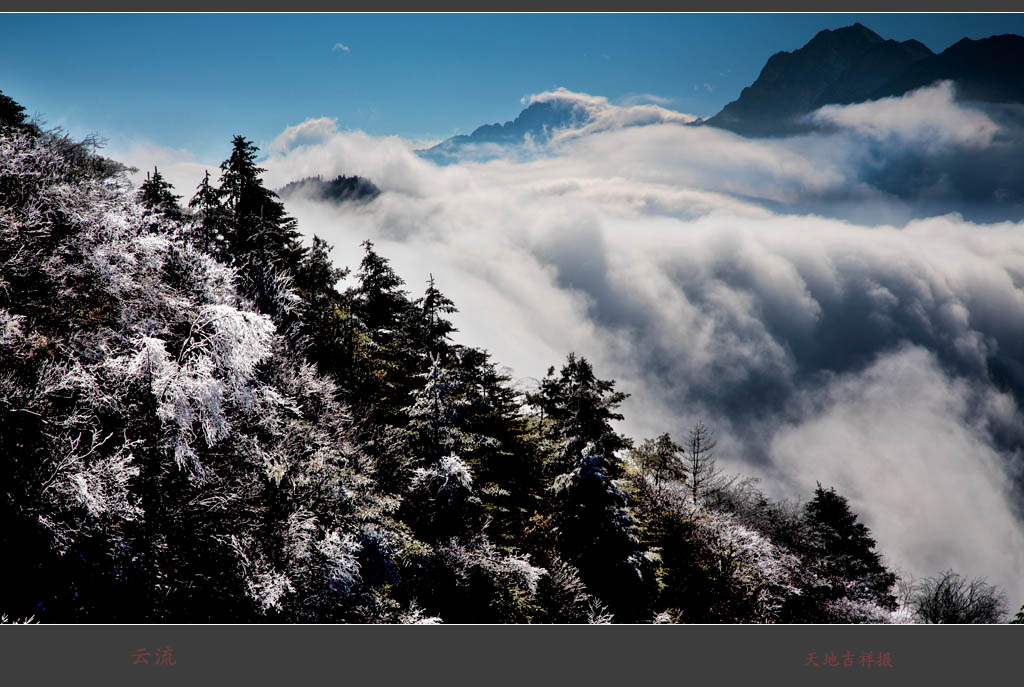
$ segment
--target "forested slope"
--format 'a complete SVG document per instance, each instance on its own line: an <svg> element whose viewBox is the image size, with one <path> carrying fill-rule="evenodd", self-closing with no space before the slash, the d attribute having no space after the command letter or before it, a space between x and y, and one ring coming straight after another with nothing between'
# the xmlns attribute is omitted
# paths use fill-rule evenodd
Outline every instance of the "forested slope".
<svg viewBox="0 0 1024 687"><path fill-rule="evenodd" d="M614 430L624 396L577 354L551 368L536 391L522 395L482 350L458 345L450 319L456 305L431 282L415 297L371 242L345 290L324 241L302 245L298 227L276 195L263 186L255 145L237 136L216 186L207 174L186 204L155 169L138 191L130 187L123 166L99 156L95 149L25 121L21 107L5 98L0 109L0 472L3 476L0 541L5 577L0 606L5 618L57 622L884 622L909 617L896 601L897 580L842 495L820 486L805 504L773 502L747 481L721 474L715 463L713 432L699 424L685 437L633 441Z"/></svg>

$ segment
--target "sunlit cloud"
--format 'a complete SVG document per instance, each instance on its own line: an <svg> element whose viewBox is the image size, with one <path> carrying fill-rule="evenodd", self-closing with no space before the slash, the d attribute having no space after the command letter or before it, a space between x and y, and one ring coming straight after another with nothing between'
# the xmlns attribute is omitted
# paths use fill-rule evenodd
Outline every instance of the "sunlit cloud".
<svg viewBox="0 0 1024 687"><path fill-rule="evenodd" d="M932 86L916 90L906 95L851 105L826 105L808 116L811 121L831 124L854 131L877 140L904 145L915 145L932 151L951 146L983 148L991 144L1000 127L984 112L955 102L955 85L950 81L943 81Z"/></svg>

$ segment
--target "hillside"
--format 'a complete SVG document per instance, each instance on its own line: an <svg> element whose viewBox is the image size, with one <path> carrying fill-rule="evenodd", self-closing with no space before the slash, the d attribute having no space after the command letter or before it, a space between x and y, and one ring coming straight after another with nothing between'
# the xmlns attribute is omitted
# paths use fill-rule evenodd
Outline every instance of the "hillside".
<svg viewBox="0 0 1024 687"><path fill-rule="evenodd" d="M67 138L26 122L18 105L4 105L0 126L0 467L5 477L0 508L6 583L0 596L4 618L73 623L296 623L889 622L910 619L955 622L968 616L934 614L925 603L936 588L931 580L898 598L898 580L844 496L821 484L801 502L774 502L751 482L717 469L714 430L698 422L685 436L633 440L615 430L625 395L574 352L551 368L531 393L521 393L483 350L459 345L450 319L456 304L430 281L417 297L368 240L355 273L334 266L326 242L302 243L298 223L261 179L256 145L237 135L217 186L206 177L186 204L155 169L139 190L128 183L124 167ZM1006 611L998 602L970 621L998 621Z"/></svg>

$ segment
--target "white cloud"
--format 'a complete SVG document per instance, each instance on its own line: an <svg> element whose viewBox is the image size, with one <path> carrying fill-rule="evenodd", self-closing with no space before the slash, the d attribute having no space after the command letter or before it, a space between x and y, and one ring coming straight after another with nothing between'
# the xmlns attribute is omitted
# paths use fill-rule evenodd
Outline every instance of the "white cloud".
<svg viewBox="0 0 1024 687"><path fill-rule="evenodd" d="M694 122L697 118L693 115L677 112L655 104L634 104L618 106L610 103L605 97L573 92L562 87L554 90L532 95L522 99L523 103L528 105L540 102L550 102L555 101L570 104L579 108L587 115L585 123L579 127L566 128L556 133L555 140L562 140L620 128L668 123L683 124Z"/></svg>
<svg viewBox="0 0 1024 687"><path fill-rule="evenodd" d="M951 146L982 148L988 146L999 131L999 127L986 113L955 102L954 84L949 81L943 81L934 85L916 90L905 95L850 105L827 105L808 116L812 121L847 128L873 139L904 145L916 145L932 151Z"/></svg>
<svg viewBox="0 0 1024 687"><path fill-rule="evenodd" d="M670 105L674 102L674 98L669 98L649 93L633 93L620 98L618 104L621 106L630 106L648 104L652 103L657 105L666 106Z"/></svg>
<svg viewBox="0 0 1024 687"><path fill-rule="evenodd" d="M192 151L161 146L149 142L136 140L121 144L116 144L110 148L102 151L103 154L140 170L131 176L133 183L139 186L145 179L147 173L151 173L154 167L158 168L160 173L174 188L174 193L182 196L181 202L186 203L194 193L196 187L208 170L214 183L220 178L219 162L200 161Z"/></svg>
<svg viewBox="0 0 1024 687"><path fill-rule="evenodd" d="M340 50L346 53L350 52L350 47L342 43L338 42L332 47L332 51L336 51Z"/></svg>
<svg viewBox="0 0 1024 687"><path fill-rule="evenodd" d="M815 395L822 409L796 425L779 430L770 446L777 470L784 472L807 494L818 481L846 495L872 531L890 564L916 577L930 576L949 567L971 576L983 575L1009 593L1011 601L1024 599L1024 584L1019 575L1024 566L1024 530L1014 514L1004 457L991 445L984 422L990 405L1012 403L1012 399L991 390L980 389L944 373L933 355L919 347L908 347L883 356L861 373L841 376Z"/></svg>
<svg viewBox="0 0 1024 687"><path fill-rule="evenodd" d="M274 139L268 148L268 153L281 153L300 146L309 146L326 142L338 131L336 119L325 117L307 119L300 124L288 127Z"/></svg>

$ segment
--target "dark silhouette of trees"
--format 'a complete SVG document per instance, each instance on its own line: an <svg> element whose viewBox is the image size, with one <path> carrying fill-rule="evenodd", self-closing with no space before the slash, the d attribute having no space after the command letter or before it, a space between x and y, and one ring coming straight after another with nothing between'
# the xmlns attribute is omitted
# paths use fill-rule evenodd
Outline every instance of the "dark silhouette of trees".
<svg viewBox="0 0 1024 687"><path fill-rule="evenodd" d="M187 205L195 214L192 223L192 234L195 241L207 252L215 255L222 259L229 259L227 241L230 224L229 212L223 205L221 191L210 183L210 176L207 170L203 179L197 187L196 192Z"/></svg>
<svg viewBox="0 0 1024 687"><path fill-rule="evenodd" d="M915 621L931 624L987 624L1000 622L1006 613L1005 596L998 588L987 583L984 578L970 578L948 570L935 577L925 579L914 585L908 602Z"/></svg>
<svg viewBox="0 0 1024 687"><path fill-rule="evenodd" d="M25 125L27 118L24 107L8 96L0 92L0 127L4 126L21 127Z"/></svg>
<svg viewBox="0 0 1024 687"><path fill-rule="evenodd" d="M173 187L159 172L155 166L152 174L147 172L146 180L141 184L138 194L140 202L147 208L173 219L181 219L181 209L178 203L181 196L173 194Z"/></svg>
<svg viewBox="0 0 1024 687"><path fill-rule="evenodd" d="M655 589L652 570L644 557L635 534L635 524L627 508L626 496L614 482L623 475L623 466L615 452L630 447L630 440L614 431L610 423L623 417L615 411L627 395L614 389L614 381L597 379L588 360L571 354L556 377L553 367L530 402L543 407L555 430L555 442L547 469L554 475L549 512L558 554L579 569L581 577L593 593L604 602L619 621L636 621L648 616Z"/></svg>
<svg viewBox="0 0 1024 687"><path fill-rule="evenodd" d="M221 165L220 197L231 218L228 237L231 253L237 262L254 260L285 270L293 268L300 258L301 250L298 240L297 222L286 214L284 206L275 193L264 186L259 176L266 170L256 165L257 145L237 134L232 141L232 153Z"/></svg>
<svg viewBox="0 0 1024 687"><path fill-rule="evenodd" d="M813 499L805 506L804 517L809 529L809 548L824 580L824 585L819 591L823 596L823 602L847 600L855 602L869 602L890 610L896 609L896 598L893 593L897 577L883 565L869 529L858 521L857 515L851 511L846 498L836 493L834 487L826 490L818 483Z"/></svg>
<svg viewBox="0 0 1024 687"><path fill-rule="evenodd" d="M447 317L457 312L454 302L437 289L432 273L429 279L427 288L419 303L422 316L422 330L420 346L422 351L428 355L445 356L450 349L451 334L457 331Z"/></svg>

